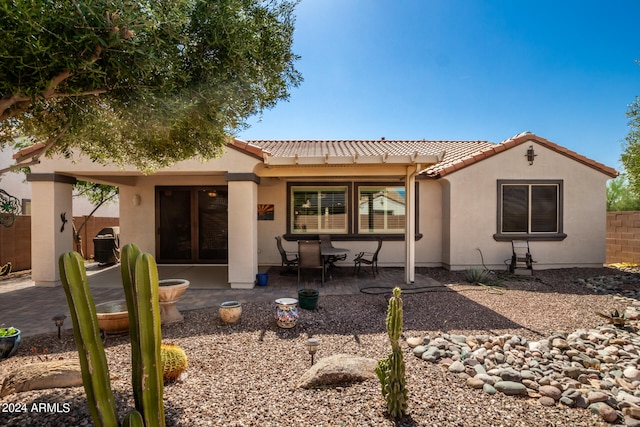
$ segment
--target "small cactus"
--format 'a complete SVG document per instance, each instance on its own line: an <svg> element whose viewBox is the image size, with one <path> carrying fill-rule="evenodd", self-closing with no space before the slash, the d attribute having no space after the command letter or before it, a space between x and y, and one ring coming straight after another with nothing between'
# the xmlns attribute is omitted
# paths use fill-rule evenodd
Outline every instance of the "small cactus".
<svg viewBox="0 0 640 427"><path fill-rule="evenodd" d="M376 373L381 383L383 396L387 403L387 408L390 415L395 418L398 418L405 414L407 409L407 391L405 383L405 365L402 350L398 341L402 333L402 318L403 314L402 301L400 297L401 289L397 287L393 289L393 296L389 299L388 311L386 321L387 331L391 345L391 352L386 359L380 360L376 368Z"/></svg>
<svg viewBox="0 0 640 427"><path fill-rule="evenodd" d="M182 348L177 345L173 344L161 343L161 360L163 376L164 381L171 382L177 380L182 373L188 368L188 362L186 354Z"/></svg>

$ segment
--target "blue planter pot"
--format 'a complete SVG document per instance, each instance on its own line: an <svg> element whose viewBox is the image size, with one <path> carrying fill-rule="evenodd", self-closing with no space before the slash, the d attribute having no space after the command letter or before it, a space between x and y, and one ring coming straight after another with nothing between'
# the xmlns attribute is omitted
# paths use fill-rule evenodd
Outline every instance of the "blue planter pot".
<svg viewBox="0 0 640 427"><path fill-rule="evenodd" d="M268 282L268 274L264 273L260 273L256 275L258 287L259 286L267 286Z"/></svg>
<svg viewBox="0 0 640 427"><path fill-rule="evenodd" d="M16 330L18 331L13 335L0 337L0 360L11 357L16 351L18 349L21 338L20 330Z"/></svg>

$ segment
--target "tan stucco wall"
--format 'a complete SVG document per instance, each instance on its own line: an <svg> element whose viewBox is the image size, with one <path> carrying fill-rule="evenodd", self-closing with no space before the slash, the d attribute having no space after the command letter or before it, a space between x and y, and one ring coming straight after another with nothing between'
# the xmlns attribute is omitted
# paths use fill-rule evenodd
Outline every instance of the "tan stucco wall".
<svg viewBox="0 0 640 427"><path fill-rule="evenodd" d="M481 265L480 248L486 265L493 269L506 269L504 261L510 259L512 251L510 242L497 242L493 237L497 227L497 179L563 179L564 211L563 220L566 239L561 241L530 242L531 253L536 262L533 269L556 268L582 266L601 267L605 260L606 181L610 178L600 172L538 144L528 142L443 177L450 187L449 204L442 209L448 217L442 222L449 225L442 235L449 240L443 247L443 263L453 269L461 269ZM532 166L526 161L525 154L531 144L537 155Z"/></svg>

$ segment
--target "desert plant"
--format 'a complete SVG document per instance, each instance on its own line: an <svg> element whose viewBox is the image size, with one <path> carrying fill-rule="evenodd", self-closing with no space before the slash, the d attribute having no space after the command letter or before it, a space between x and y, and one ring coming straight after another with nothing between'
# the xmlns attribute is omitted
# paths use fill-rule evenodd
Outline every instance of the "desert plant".
<svg viewBox="0 0 640 427"><path fill-rule="evenodd" d="M482 284L486 282L489 276L489 270L483 268L479 268L470 268L466 270L464 274L465 276L465 280L470 283L477 285L478 284Z"/></svg>
<svg viewBox="0 0 640 427"><path fill-rule="evenodd" d="M400 297L401 289L397 287L393 289L393 295L389 301L386 322L387 331L391 345L391 351L387 358L379 361L376 369L376 373L381 383L383 396L387 404L387 408L390 415L395 418L401 417L407 411L407 391L405 381L405 365L402 351L399 341L402 331L403 314L402 301Z"/></svg>
<svg viewBox="0 0 640 427"><path fill-rule="evenodd" d="M163 343L161 345L161 359L163 378L165 381L169 382L177 380L182 373L187 369L188 365L187 355L182 348L175 344Z"/></svg>
<svg viewBox="0 0 640 427"><path fill-rule="evenodd" d="M618 311L617 309L610 314L605 314L600 312L596 312L597 315L606 319L612 324L617 327L624 327L628 320L625 316L625 314Z"/></svg>
<svg viewBox="0 0 640 427"><path fill-rule="evenodd" d="M140 426L157 426L161 427L165 425L164 410L162 399L163 387L160 356L161 331L158 298L158 276L155 261L151 255L143 253L133 244L123 246L123 251L128 257L122 265L123 277L127 276L127 280L123 280L127 302L132 304L129 308L129 318L132 348L132 380L134 391L136 409L128 414L123 421L123 425ZM111 391L108 367L98 325L95 307L88 283L83 259L78 252L67 252L59 258L60 274L72 317L74 335L79 355L83 381L92 418L96 426L115 426L119 425L113 392Z"/></svg>

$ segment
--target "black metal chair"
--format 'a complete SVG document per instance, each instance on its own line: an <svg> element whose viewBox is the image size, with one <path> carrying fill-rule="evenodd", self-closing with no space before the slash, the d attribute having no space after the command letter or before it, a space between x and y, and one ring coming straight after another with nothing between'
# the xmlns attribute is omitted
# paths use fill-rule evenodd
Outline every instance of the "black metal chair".
<svg viewBox="0 0 640 427"><path fill-rule="evenodd" d="M298 262L298 254L294 252L289 252L284 250L280 236L276 236L275 239L276 239L278 251L280 252L281 258L281 269L280 274L284 274L285 271L289 271L293 267L297 266Z"/></svg>
<svg viewBox="0 0 640 427"><path fill-rule="evenodd" d="M330 255L325 257L325 262L329 268L338 268L333 264L338 261L342 261L346 260L347 254L342 254L340 255ZM330 235L319 235L321 243L321 248L334 248L333 244L332 244Z"/></svg>
<svg viewBox="0 0 640 427"><path fill-rule="evenodd" d="M354 274L358 274L361 266L361 264L371 265L374 278L378 272L378 256L382 246L383 240L382 238L378 238L378 246L375 252L361 252L357 254L354 260Z"/></svg>
<svg viewBox="0 0 640 427"><path fill-rule="evenodd" d="M322 272L322 285L324 285L325 277L325 265L321 251L321 241L298 241L298 286L300 283L302 269L320 269Z"/></svg>

